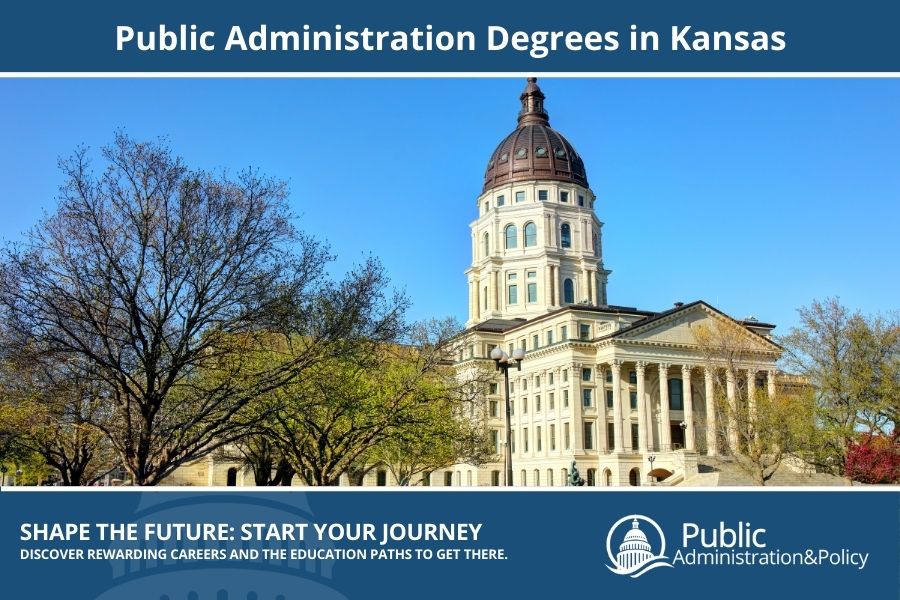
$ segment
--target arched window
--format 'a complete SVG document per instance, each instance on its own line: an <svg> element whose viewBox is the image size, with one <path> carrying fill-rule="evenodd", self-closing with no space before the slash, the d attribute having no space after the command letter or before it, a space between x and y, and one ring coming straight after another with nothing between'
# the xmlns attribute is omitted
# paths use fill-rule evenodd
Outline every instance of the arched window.
<svg viewBox="0 0 900 600"><path fill-rule="evenodd" d="M490 255L489 233L485 232L483 236L483 256L486 257Z"/></svg>
<svg viewBox="0 0 900 600"><path fill-rule="evenodd" d="M571 248L571 229L569 223L563 223L561 226L561 236L560 236L562 248Z"/></svg>
<svg viewBox="0 0 900 600"><path fill-rule="evenodd" d="M572 280L568 278L564 280L564 302L569 304L574 303L574 284Z"/></svg>
<svg viewBox="0 0 900 600"><path fill-rule="evenodd" d="M521 480L520 482L521 486L527 486L527 479L526 470L522 469L524 470L521 470Z"/></svg>
<svg viewBox="0 0 900 600"><path fill-rule="evenodd" d="M237 477L238 469L233 467L228 469L227 474L227 486L236 486L237 482Z"/></svg>
<svg viewBox="0 0 900 600"><path fill-rule="evenodd" d="M534 478L533 485L536 486L540 486L540 473L539 469L534 469Z"/></svg>
<svg viewBox="0 0 900 600"><path fill-rule="evenodd" d="M632 486L640 486L640 472L638 468L632 468L629 473L629 484Z"/></svg>
<svg viewBox="0 0 900 600"><path fill-rule="evenodd" d="M587 479L586 486L597 486L596 477L596 469L590 467L587 471Z"/></svg>
<svg viewBox="0 0 900 600"><path fill-rule="evenodd" d="M551 469L547 469L547 485L551 487L553 487L554 483L554 479L553 470Z"/></svg>
<svg viewBox="0 0 900 600"><path fill-rule="evenodd" d="M387 474L385 470L381 469L377 471L376 482L376 486L383 487L387 485Z"/></svg>
<svg viewBox="0 0 900 600"><path fill-rule="evenodd" d="M605 485L608 487L612 486L612 474L610 470L605 468L604 473L604 477Z"/></svg>
<svg viewBox="0 0 900 600"><path fill-rule="evenodd" d="M515 225L508 225L505 229L505 249L515 249L517 246L517 229Z"/></svg>
<svg viewBox="0 0 900 600"><path fill-rule="evenodd" d="M535 223L530 222L525 225L524 230L524 243L525 247L533 247L537 245L537 231Z"/></svg>

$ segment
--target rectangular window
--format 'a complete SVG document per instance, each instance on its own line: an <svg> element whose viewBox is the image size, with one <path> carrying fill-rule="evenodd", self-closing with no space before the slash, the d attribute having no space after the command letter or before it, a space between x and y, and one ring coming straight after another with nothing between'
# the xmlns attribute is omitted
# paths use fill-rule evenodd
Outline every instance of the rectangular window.
<svg viewBox="0 0 900 600"><path fill-rule="evenodd" d="M567 203L569 200L569 193L566 191L560 191L560 202Z"/></svg>
<svg viewBox="0 0 900 600"><path fill-rule="evenodd" d="M517 304L517 285L508 285L508 304L512 305Z"/></svg>
<svg viewBox="0 0 900 600"><path fill-rule="evenodd" d="M551 330L546 332L547 344L550 345L554 343L553 336L553 331ZM552 379L552 374L551 377Z"/></svg>
<svg viewBox="0 0 900 600"><path fill-rule="evenodd" d="M683 404L682 381L681 379L669 379L668 384L669 404L671 410L683 410Z"/></svg>
<svg viewBox="0 0 900 600"><path fill-rule="evenodd" d="M551 424L549 431L550 437L549 442L551 451L556 451L556 428L555 424Z"/></svg>
<svg viewBox="0 0 900 600"><path fill-rule="evenodd" d="M551 372L549 374L549 385L553 385L554 383L554 374L555 373Z"/></svg>
<svg viewBox="0 0 900 600"><path fill-rule="evenodd" d="M614 395L612 390L607 390L606 393L606 399L607 407L609 408L613 408L614 402Z"/></svg>
<svg viewBox="0 0 900 600"><path fill-rule="evenodd" d="M555 406L555 393L551 392L549 395L549 410L554 410Z"/></svg>
<svg viewBox="0 0 900 600"><path fill-rule="evenodd" d="M567 450L571 449L570 424L565 422L564 427L564 448Z"/></svg>
<svg viewBox="0 0 900 600"><path fill-rule="evenodd" d="M504 195L498 195L497 198L497 206L499 207L504 206L505 202L505 198Z"/></svg>
<svg viewBox="0 0 900 600"><path fill-rule="evenodd" d="M540 388L541 386L541 378L538 374L538 376L535 376L535 388Z"/></svg>
<svg viewBox="0 0 900 600"><path fill-rule="evenodd" d="M539 348L539 335L535 333L532 337L532 348L535 350ZM531 296L531 286L535 284L529 284L529 299ZM532 302L532 300L528 301Z"/></svg>
<svg viewBox="0 0 900 600"><path fill-rule="evenodd" d="M541 396L536 394L535 399L535 411L540 413L541 409Z"/></svg>
<svg viewBox="0 0 900 600"><path fill-rule="evenodd" d="M631 423L631 446L632 450L639 450L639 427L637 423Z"/></svg>
<svg viewBox="0 0 900 600"><path fill-rule="evenodd" d="M629 391L630 408L633 410L637 410L638 406L637 393L636 391L631 391L630 393Z"/></svg>
<svg viewBox="0 0 900 600"><path fill-rule="evenodd" d="M592 398L592 389L583 389L583 404L585 407L589 407L593 405Z"/></svg>
<svg viewBox="0 0 900 600"><path fill-rule="evenodd" d="M563 325L561 328L561 341L567 341L568 339L568 333L567 326Z"/></svg>
<svg viewBox="0 0 900 600"><path fill-rule="evenodd" d="M496 383L490 383L489 386L489 394L494 395L498 394L498 384Z"/></svg>
<svg viewBox="0 0 900 600"><path fill-rule="evenodd" d="M497 488L500 484L500 472L501 471L495 470L491 472L491 485Z"/></svg>
<svg viewBox="0 0 900 600"><path fill-rule="evenodd" d="M578 197L578 205L583 207L584 205L584 201L585 199L583 195L579 194Z"/></svg>
<svg viewBox="0 0 900 600"><path fill-rule="evenodd" d="M584 422L584 449L593 449L593 422Z"/></svg>
<svg viewBox="0 0 900 600"><path fill-rule="evenodd" d="M515 193L515 200L517 203L524 202L525 200L525 191L518 191L516 192Z"/></svg>
<svg viewBox="0 0 900 600"><path fill-rule="evenodd" d="M513 416L515 415L515 404L513 400L510 400L510 415Z"/></svg>
<svg viewBox="0 0 900 600"><path fill-rule="evenodd" d="M498 402L496 401L490 401L489 404L489 413L490 417L497 417L498 415Z"/></svg>
<svg viewBox="0 0 900 600"><path fill-rule="evenodd" d="M614 423L607 423L607 450L612 451L615 447L615 428Z"/></svg>
<svg viewBox="0 0 900 600"><path fill-rule="evenodd" d="M527 391L528 387L528 380L526 379L522 379L522 389L523 391ZM523 348L524 346L524 341L523 343Z"/></svg>
<svg viewBox="0 0 900 600"><path fill-rule="evenodd" d="M537 303L537 283L527 283L527 303Z"/></svg>
<svg viewBox="0 0 900 600"><path fill-rule="evenodd" d="M522 443L524 452L528 452L529 450L529 443L528 428L524 428L523 431L523 439Z"/></svg>
<svg viewBox="0 0 900 600"><path fill-rule="evenodd" d="M513 343L509 343L508 346L508 355L512 356L514 349L514 345Z"/></svg>
<svg viewBox="0 0 900 600"><path fill-rule="evenodd" d="M528 411L528 401L527 397L523 398L522 399L522 413L527 415Z"/></svg>
<svg viewBox="0 0 900 600"><path fill-rule="evenodd" d="M629 371L629 383L633 385L637 383L637 378L636 371Z"/></svg>
<svg viewBox="0 0 900 600"><path fill-rule="evenodd" d="M580 328L579 331L581 340L588 340L590 337L590 324L580 324Z"/></svg>
<svg viewBox="0 0 900 600"><path fill-rule="evenodd" d="M567 382L568 380L568 369L564 369L562 372L563 378L563 382Z"/></svg>
<svg viewBox="0 0 900 600"><path fill-rule="evenodd" d="M567 390L563 390L563 406L564 408L568 408L569 404L569 391Z"/></svg>
<svg viewBox="0 0 900 600"><path fill-rule="evenodd" d="M452 478L454 474L450 471L444 473L444 485L447 486L452 486L453 484Z"/></svg>
<svg viewBox="0 0 900 600"><path fill-rule="evenodd" d="M590 368L583 368L582 371L582 380L585 381L590 381L592 373Z"/></svg>
<svg viewBox="0 0 900 600"><path fill-rule="evenodd" d="M516 452L516 436L512 435L510 442L511 442L510 447L511 454Z"/></svg>
<svg viewBox="0 0 900 600"><path fill-rule="evenodd" d="M536 428L536 451L541 453L542 449L542 429L539 425Z"/></svg>
<svg viewBox="0 0 900 600"><path fill-rule="evenodd" d="M495 453L499 453L500 449L499 444L499 431L493 428L490 435L492 445L494 449Z"/></svg>
<svg viewBox="0 0 900 600"><path fill-rule="evenodd" d="M538 200L541 201L546 201L548 198L548 191L546 190L539 190L538 193Z"/></svg>
<svg viewBox="0 0 900 600"><path fill-rule="evenodd" d="M490 202L486 201L484 203L484 213L487 213L489 210L489 203Z"/></svg>
<svg viewBox="0 0 900 600"><path fill-rule="evenodd" d="M611 383L613 379L613 374L611 369L606 369L605 372L605 379L607 383Z"/></svg>

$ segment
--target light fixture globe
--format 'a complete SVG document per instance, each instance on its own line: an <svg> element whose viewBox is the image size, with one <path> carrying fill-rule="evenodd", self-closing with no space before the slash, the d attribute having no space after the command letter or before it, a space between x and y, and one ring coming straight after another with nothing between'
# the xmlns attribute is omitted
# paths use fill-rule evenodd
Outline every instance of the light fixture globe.
<svg viewBox="0 0 900 600"><path fill-rule="evenodd" d="M503 354L503 350L498 346L494 347L490 354L490 358L496 361L498 361L502 358Z"/></svg>
<svg viewBox="0 0 900 600"><path fill-rule="evenodd" d="M525 350L521 348L517 348L513 351L512 358L515 360L520 361L524 359L525 355Z"/></svg>
<svg viewBox="0 0 900 600"><path fill-rule="evenodd" d="M508 362L509 358L509 357L505 351L501 351L501 356L498 362L503 363L504 363Z"/></svg>

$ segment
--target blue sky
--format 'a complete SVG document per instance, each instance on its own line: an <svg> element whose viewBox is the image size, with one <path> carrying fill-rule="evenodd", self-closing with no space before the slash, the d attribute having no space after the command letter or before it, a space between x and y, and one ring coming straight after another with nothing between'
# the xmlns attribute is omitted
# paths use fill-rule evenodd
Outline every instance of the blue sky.
<svg viewBox="0 0 900 600"><path fill-rule="evenodd" d="M753 316L778 324L782 335L796 322L796 307L835 294L847 305L870 313L900 308L900 241L900 79L564 79L540 78L553 127L564 133L583 156L604 228L604 257L611 274L609 302L663 311L675 301L703 299L737 317ZM484 168L495 145L514 128L524 79L116 79L0 80L0 238L15 239L53 205L60 178L55 161L82 143L95 148L109 142L118 127L141 139L165 135L193 167L238 169L248 166L289 181L300 228L328 241L339 257L335 270L344 270L370 253L381 258L395 283L410 293L414 318L453 315L464 321L467 299L464 272L471 258L468 225L475 216Z"/></svg>

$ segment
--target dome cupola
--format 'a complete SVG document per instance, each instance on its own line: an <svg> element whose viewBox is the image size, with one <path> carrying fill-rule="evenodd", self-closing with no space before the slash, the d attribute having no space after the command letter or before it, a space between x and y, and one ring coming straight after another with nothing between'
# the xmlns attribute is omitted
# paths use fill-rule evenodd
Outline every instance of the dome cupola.
<svg viewBox="0 0 900 600"><path fill-rule="evenodd" d="M485 175L483 192L510 182L540 179L564 181L570 181L586 187L588 183L582 159L564 136L549 126L549 117L544 105L545 97L538 85L536 78L528 78L526 86L520 97L522 107L518 116L518 127L501 141L490 157Z"/></svg>

